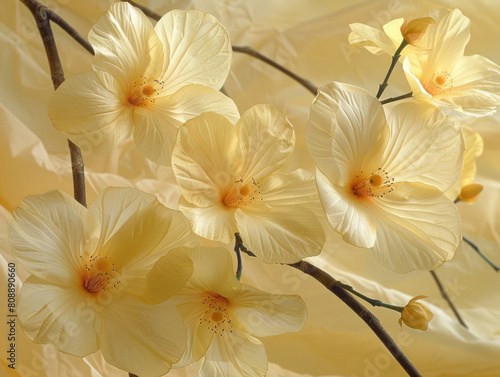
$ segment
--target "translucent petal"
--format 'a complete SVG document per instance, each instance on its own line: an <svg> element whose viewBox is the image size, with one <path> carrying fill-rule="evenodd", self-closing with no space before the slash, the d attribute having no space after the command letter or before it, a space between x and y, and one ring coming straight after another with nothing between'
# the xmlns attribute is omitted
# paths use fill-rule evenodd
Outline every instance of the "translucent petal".
<svg viewBox="0 0 500 377"><path fill-rule="evenodd" d="M154 79L158 78L163 62L163 47L150 21L141 11L127 3L115 3L99 19L89 32L88 41L93 45L95 53L93 64L94 70L108 73L114 77L124 90L133 86L134 82L142 77Z"/></svg>
<svg viewBox="0 0 500 377"><path fill-rule="evenodd" d="M274 206L270 208L263 206L254 209L250 207L236 211L235 216L238 228L247 248L253 252L261 261L268 263L295 263L306 257L318 255L321 251L325 241L325 237L322 226L314 214L303 206L297 205L293 206Z"/></svg>
<svg viewBox="0 0 500 377"><path fill-rule="evenodd" d="M287 332L295 332L300 330L303 326L307 317L307 310L304 302L298 295L283 295L267 293L247 285L245 285L245 289L239 294L231 300L231 318L234 318L235 326L248 333L254 336L261 337L276 335Z"/></svg>
<svg viewBox="0 0 500 377"><path fill-rule="evenodd" d="M291 173L285 174L276 173L266 178L260 182L260 190L265 203L271 205L290 205L303 203L318 202L318 197L314 173L303 169L298 169Z"/></svg>
<svg viewBox="0 0 500 377"><path fill-rule="evenodd" d="M377 169L379 161L388 137L388 130L382 106L376 98L363 89L349 85L337 83L331 83L319 89L319 94L313 102L306 132L307 148L321 171L334 183L341 186L345 185L352 174L356 174L365 169L373 171Z"/></svg>
<svg viewBox="0 0 500 377"><path fill-rule="evenodd" d="M13 216L9 222L9 236L11 248L14 255L30 273L49 282L56 284L71 284L76 281L78 272L81 265L79 258L83 251L85 244L85 217L87 210L67 194L57 190L41 195L30 196L24 199L14 211Z"/></svg>
<svg viewBox="0 0 500 377"><path fill-rule="evenodd" d="M207 207L220 202L220 190L234 183L241 165L241 151L234 126L223 116L215 113L205 113L187 122L185 126L181 127L178 134L178 139L172 155L172 167L181 192L187 201L201 207Z"/></svg>
<svg viewBox="0 0 500 377"><path fill-rule="evenodd" d="M447 117L436 107L423 103L409 102L400 104L391 109L388 119L391 136L382 159L383 167L391 178L398 182L418 182L434 186L444 191L451 187L459 178L462 168L464 145L462 134L458 124L451 118Z"/></svg>
<svg viewBox="0 0 500 377"><path fill-rule="evenodd" d="M172 364L180 359L185 348L187 339L187 332L180 315L172 303L167 301L159 305L150 305L142 302L130 296L124 295L113 299L111 304L107 305L97 319L96 326L102 345L102 353L106 361L112 365L128 372L147 377L157 377L168 372Z"/></svg>
<svg viewBox="0 0 500 377"><path fill-rule="evenodd" d="M173 94L156 98L154 104L145 108L138 107L134 111L135 128L134 133L134 139L137 147L143 155L157 164L166 165L171 165L171 156L179 127L189 120L205 112L214 112L225 116L231 123L235 123L239 117L239 113L233 101L219 91L199 85L190 85L179 90Z"/></svg>
<svg viewBox="0 0 500 377"><path fill-rule="evenodd" d="M133 128L132 109L124 104L124 93L119 84L112 76L106 73L88 72L68 77L59 87L50 101L48 107L48 114L55 129L60 132L82 149L99 153L108 152L114 148L129 135Z"/></svg>
<svg viewBox="0 0 500 377"><path fill-rule="evenodd" d="M36 343L49 343L62 351L78 357L84 357L98 350L99 344L94 328L95 314L91 304L86 301L86 296L80 286L62 286L49 283L34 276L30 276L23 284L20 295L17 310L18 318L25 333Z"/></svg>
<svg viewBox="0 0 500 377"><path fill-rule="evenodd" d="M394 185L396 191L377 200L377 205L374 209L377 223L377 240L373 248L374 255L381 264L399 273L405 273L417 269L434 269L453 258L462 240L459 214L455 205L436 188L418 183L403 183Z"/></svg>
<svg viewBox="0 0 500 377"><path fill-rule="evenodd" d="M173 10L162 17L155 27L157 33L165 49L165 58L160 81L164 81L165 85L164 90L168 93L173 93L184 86L192 84L200 84L218 90L222 87L228 74L232 59L232 50L227 31L217 20L214 16L195 10L186 11L180 10Z"/></svg>
<svg viewBox="0 0 500 377"><path fill-rule="evenodd" d="M244 113L236 126L244 159L243 168L240 174L242 179L253 178L258 181L285 167L291 157L294 147L295 137L293 127L284 115L279 112L273 107L269 105L256 105Z"/></svg>

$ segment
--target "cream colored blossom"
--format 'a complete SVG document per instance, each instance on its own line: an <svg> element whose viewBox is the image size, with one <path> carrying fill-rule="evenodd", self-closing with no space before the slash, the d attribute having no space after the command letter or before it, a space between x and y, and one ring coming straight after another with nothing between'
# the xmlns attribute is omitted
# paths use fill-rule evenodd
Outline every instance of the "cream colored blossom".
<svg viewBox="0 0 500 377"><path fill-rule="evenodd" d="M174 252L166 254L168 250L191 241L194 236L190 231L188 222L180 212L168 209L159 203L154 196L132 188L108 188L100 195L88 210L60 190L26 198L14 211L9 224L9 238L13 254L32 275L25 281L21 290L17 310L18 318L25 333L36 343L49 343L64 352L80 357L84 357L100 349L106 361L120 369L146 377L163 375L181 358L186 342L186 331L181 317L173 304L168 301L154 305L142 301L147 273L161 255L172 264L181 263L183 268L174 277L177 281L166 279L162 289L164 298L173 295L188 279L192 271L192 263Z"/></svg>
<svg viewBox="0 0 500 377"><path fill-rule="evenodd" d="M178 366L193 364L201 377L265 376L268 366L264 345L255 337L264 337L289 332L295 332L301 329L307 317L307 311L304 303L298 295L284 295L267 293L240 282L236 279L230 254L225 248L201 248L187 250L193 261L193 274L184 288L172 300L176 303L188 330L188 339L186 351ZM166 276L161 267L156 265L149 275Z"/></svg>
<svg viewBox="0 0 500 377"><path fill-rule="evenodd" d="M174 10L164 15L154 27L144 14L127 3L116 3L98 20L89 33L89 40L95 51L93 71L70 77L58 88L49 105L49 115L55 128L83 149L95 152L107 152L116 147L118 143L132 134L138 148L146 157L159 164L170 164L171 149L174 143L177 130L185 121L205 111L215 111L235 122L239 114L233 101L219 92L228 74L232 57L232 52L228 34L213 16L194 10L188 11Z"/></svg>
<svg viewBox="0 0 500 377"><path fill-rule="evenodd" d="M461 241L461 232L459 216L455 205L441 193L455 183L461 172L463 153L463 140L460 130L452 119L444 116L437 108L421 103L403 103L394 107L386 119L382 106L376 98L363 89L339 83L333 83L321 88L312 106L307 131L307 146L318 167L316 178L320 198L330 225L343 236L344 240L358 247L372 248L375 256L380 263L398 272L405 272L415 269L434 269L454 256Z"/></svg>
<svg viewBox="0 0 500 377"><path fill-rule="evenodd" d="M258 105L245 112L235 127L223 116L213 113L206 113L189 121L179 129L178 138L172 157L172 167L182 195L178 206L190 221L194 232L204 238L227 243L232 241L235 232L240 232L246 246L262 260L269 263L294 263L305 257L319 254L324 243L324 233L316 216L305 206L318 200L312 175L300 170L287 174L284 169L292 154L295 140L293 128L286 118L270 105Z"/></svg>
<svg viewBox="0 0 500 377"><path fill-rule="evenodd" d="M407 305L404 308L401 314L401 318L397 321L401 327L403 323L411 328L420 330L425 331L428 327L428 323L432 320L434 316L432 312L423 304L415 301L428 297L423 295L419 295L411 299Z"/></svg>
<svg viewBox="0 0 500 377"><path fill-rule="evenodd" d="M464 56L465 47L470 38L469 28L470 20L457 9L451 10L443 9L429 13L438 23L429 27L422 41L423 46L431 50L428 54L407 56L403 63L404 70L414 96L416 99L432 103L443 108L450 108L474 116L482 116L491 114L496 111L496 106L500 105L500 67L488 59L480 55Z"/></svg>

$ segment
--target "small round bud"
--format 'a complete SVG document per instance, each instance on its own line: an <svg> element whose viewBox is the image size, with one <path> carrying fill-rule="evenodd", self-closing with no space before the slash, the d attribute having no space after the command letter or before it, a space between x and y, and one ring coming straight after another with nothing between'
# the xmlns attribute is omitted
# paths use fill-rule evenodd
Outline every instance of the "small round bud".
<svg viewBox="0 0 500 377"><path fill-rule="evenodd" d="M469 184L464 186L461 191L459 195L459 199L464 202L471 204L476 201L479 197L483 189L483 185L482 185L478 183L471 183Z"/></svg>
<svg viewBox="0 0 500 377"><path fill-rule="evenodd" d="M429 321L431 321L434 317L432 313L424 304L416 302L417 300L428 297L426 296L420 295L411 299L407 305L404 308L401 314L401 317L398 322L402 328L402 322L409 327L415 329L421 330L423 331L427 330Z"/></svg>
<svg viewBox="0 0 500 377"><path fill-rule="evenodd" d="M402 34L404 38L408 43L413 45L416 41L420 40L424 35L426 31L429 26L436 23L434 19L430 17L424 17L418 18L413 20L409 22L405 19L405 20L400 29Z"/></svg>

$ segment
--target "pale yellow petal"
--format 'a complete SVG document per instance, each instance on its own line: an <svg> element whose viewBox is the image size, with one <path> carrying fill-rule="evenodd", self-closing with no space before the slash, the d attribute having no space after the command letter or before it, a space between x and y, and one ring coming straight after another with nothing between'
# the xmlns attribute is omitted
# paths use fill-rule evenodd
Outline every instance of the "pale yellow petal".
<svg viewBox="0 0 500 377"><path fill-rule="evenodd" d="M388 137L388 129L382 106L378 100L366 90L346 84L330 83L320 89L317 97L313 102L306 132L308 150L322 172L334 183L342 186L346 184L352 173L357 174L363 169L375 171Z"/></svg>
<svg viewBox="0 0 500 377"><path fill-rule="evenodd" d="M424 103L409 102L397 105L389 113L388 120L391 136L382 159L383 163L382 167L395 182L418 182L434 186L444 191L451 187L458 179L462 170L464 143L461 131L458 124L451 118L444 116L438 108Z"/></svg>
<svg viewBox="0 0 500 377"><path fill-rule="evenodd" d="M95 55L93 66L96 71L106 72L110 74L119 82L123 89L133 86L134 81L149 77L157 78L160 73L163 62L163 47L149 19L139 10L125 2L113 4L99 19L89 32L88 40L94 47Z"/></svg>
<svg viewBox="0 0 500 377"><path fill-rule="evenodd" d="M201 292L205 291L214 292L226 298L231 298L238 294L242 289L242 285L236 278L231 256L226 248L220 248L199 247L191 250L190 255L193 261L193 273L189 283Z"/></svg>
<svg viewBox="0 0 500 377"><path fill-rule="evenodd" d="M165 52L165 59L160 80L165 82L164 90L171 94L186 85L195 84L200 84L217 90L221 88L225 81L228 74L232 59L232 50L228 34L224 27L220 24L214 16L195 10L186 11L180 10L173 10L162 17L154 28L163 44Z"/></svg>
<svg viewBox="0 0 500 377"><path fill-rule="evenodd" d="M89 252L102 249L103 245L123 227L135 213L144 208L152 205L156 200L155 196L133 188L116 188L110 187L101 192L100 194L90 206L87 217L87 229L90 239Z"/></svg>
<svg viewBox="0 0 500 377"><path fill-rule="evenodd" d="M19 298L17 309L17 315L23 330L35 343L48 343L62 351L78 357L84 357L98 350L99 344L94 327L95 313L91 305L86 302L86 297L79 286L62 286L49 283L34 276L30 276L23 284ZM50 271L55 272L54 267Z"/></svg>
<svg viewBox="0 0 500 377"><path fill-rule="evenodd" d="M75 282L80 265L79 258L85 245L85 217L87 210L81 205L68 195L58 190L41 195L30 196L24 199L18 207L14 210L13 215L9 222L9 237L12 253L30 273L49 282L57 284L70 284Z"/></svg>
<svg viewBox="0 0 500 377"><path fill-rule="evenodd" d="M266 204L273 205L291 205L303 203L318 202L318 197L314 173L303 169L298 169L291 173L287 174L276 173L268 177L260 182L260 189L263 200Z"/></svg>
<svg viewBox="0 0 500 377"><path fill-rule="evenodd" d="M146 288L145 297L150 303L157 304L166 300L178 292L184 286L191 276L193 272L193 263L188 251L191 249L184 247L180 247L171 251L166 255L160 258L154 265L147 275L146 282Z"/></svg>
<svg viewBox="0 0 500 377"><path fill-rule="evenodd" d="M440 9L429 13L428 16L432 17L437 22L429 26L422 40L422 47L432 49L432 51L424 57L425 61L425 71L422 80L426 81L428 75L432 75L436 72L445 71L451 71L460 58L463 56L466 45L470 38L470 34L469 30L470 20L461 13L460 9Z"/></svg>
<svg viewBox="0 0 500 377"><path fill-rule="evenodd" d="M356 246L363 247L372 247L376 239L376 227L374 219L370 209L366 207L356 198L350 194L348 187L339 187L330 182L327 177L317 170L316 179L319 196L329 223L336 232L340 233L345 241Z"/></svg>
<svg viewBox="0 0 500 377"><path fill-rule="evenodd" d="M230 209L218 203L207 207L199 207L181 198L179 202L179 209L190 222L193 232L199 236L211 240L226 243L230 243L238 229L234 217L235 209Z"/></svg>
<svg viewBox="0 0 500 377"><path fill-rule="evenodd" d="M348 39L350 44L354 47L365 47L367 50L376 55L386 53L390 55L394 54L398 46L396 46L394 42L387 34L380 30L374 28L370 26L359 23L354 23L349 25L352 32L349 35ZM390 22L399 22L399 26L403 21L403 19L397 19Z"/></svg>
<svg viewBox="0 0 500 377"><path fill-rule="evenodd" d="M495 113L496 107L500 105L500 67L489 59L479 55L463 57L459 60L451 74L453 81L451 88L447 93L439 95L433 96L434 102L440 106L452 108L472 116L483 116Z"/></svg>
<svg viewBox="0 0 500 377"><path fill-rule="evenodd" d="M293 152L295 140L295 136L293 128L287 118L273 107L269 105L256 105L244 113L236 126L244 159L241 177L245 180L252 178L259 182L262 179L286 166Z"/></svg>
<svg viewBox="0 0 500 377"><path fill-rule="evenodd" d="M157 164L170 165L172 152L176 139L178 128L187 121L205 112L214 112L225 116L233 125L239 117L239 113L234 102L228 97L216 90L199 85L189 85L170 95L157 97L152 105L146 108L137 107L134 111L135 128L134 133L134 140L139 150L143 155Z"/></svg>
<svg viewBox="0 0 500 377"><path fill-rule="evenodd" d="M244 285L245 289L239 294L231 300L231 318L234 318L235 326L248 333L254 336L261 337L276 335L288 332L297 332L302 328L307 318L307 310L304 302L298 295L287 295L273 294L261 291L248 285Z"/></svg>
<svg viewBox="0 0 500 377"><path fill-rule="evenodd" d="M157 377L168 372L172 364L180 360L187 341L187 333L182 318L173 304L167 301L159 305L152 305L146 304L130 296L125 295L118 298L114 298L111 304L105 306L96 321L96 328L99 334L104 359L110 364L127 372L146 377Z"/></svg>
<svg viewBox="0 0 500 377"><path fill-rule="evenodd" d="M236 211L235 216L236 222L246 247L250 250L262 261L266 263L295 263L306 257L318 255L321 251L325 241L325 237L322 226L316 216L304 206L277 206L270 208L263 206L253 209L251 207Z"/></svg>
<svg viewBox="0 0 500 377"><path fill-rule="evenodd" d="M376 200L377 205L374 209L377 223L377 239L373 249L376 259L383 265L399 273L405 273L417 269L434 269L453 258L462 240L461 235L460 219L456 206L437 189L431 186L415 183L402 183L394 185L395 191L389 195Z"/></svg>
<svg viewBox="0 0 500 377"><path fill-rule="evenodd" d="M235 328L230 335L219 336L214 338L203 359L193 364L200 377L208 377L217 376L226 377L243 376L247 377L254 376L264 377L268 367L267 358L264 347L259 340Z"/></svg>
<svg viewBox="0 0 500 377"><path fill-rule="evenodd" d="M236 179L241 163L241 151L234 126L223 116L215 113L205 113L187 122L187 124L179 129L177 140L172 157L172 167L181 192L187 201L201 207L207 207L220 202L220 191L226 187L233 184Z"/></svg>
<svg viewBox="0 0 500 377"><path fill-rule="evenodd" d="M55 129L60 132L82 149L99 153L108 152L114 148L129 135L133 128L132 110L124 104L124 95L118 81L107 73L87 72L67 78L59 87L50 101L48 107L48 114Z"/></svg>

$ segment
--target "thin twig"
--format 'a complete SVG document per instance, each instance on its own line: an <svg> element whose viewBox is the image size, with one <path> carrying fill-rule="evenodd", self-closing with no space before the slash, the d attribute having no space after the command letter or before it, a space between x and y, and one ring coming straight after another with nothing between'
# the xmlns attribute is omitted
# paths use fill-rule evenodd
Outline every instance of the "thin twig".
<svg viewBox="0 0 500 377"><path fill-rule="evenodd" d="M138 377L138 376L132 373L129 373L129 377Z"/></svg>
<svg viewBox="0 0 500 377"><path fill-rule="evenodd" d="M415 367L409 360L400 348L387 332L376 317L339 284L339 282L326 272L315 266L305 261L300 262L288 265L313 277L348 306L367 324L393 356L403 368L410 377L421 377L421 375ZM245 247L239 233L235 233L235 238L240 250L250 256L255 257L255 255Z"/></svg>
<svg viewBox="0 0 500 377"><path fill-rule="evenodd" d="M468 244L485 260L496 272L500 271L500 267L499 267L493 262L484 254L482 252L477 244L476 244L471 240L465 237L463 237L463 241L464 241Z"/></svg>
<svg viewBox="0 0 500 377"><path fill-rule="evenodd" d="M457 309L452 301L448 295L443 285L436 272L434 271L430 271L430 272L434 279L440 291L442 297L447 303L452 310L455 316L461 325L467 329L469 328L459 313Z"/></svg>
<svg viewBox="0 0 500 377"><path fill-rule="evenodd" d="M59 87L64 80L64 74L52 31L50 23L50 18L48 14L48 8L41 4L35 0L20 0L30 11L35 19L39 31L41 36L48 60L53 84L55 90ZM70 141L68 140L71 158L74 192L74 198L81 204L86 207L84 167L83 160L80 149Z"/></svg>
<svg viewBox="0 0 500 377"><path fill-rule="evenodd" d="M59 26L76 41L90 53L94 56L94 50L91 44L84 38L72 27L63 19L57 14L53 11L49 9L45 9L51 21L55 22Z"/></svg>
<svg viewBox="0 0 500 377"><path fill-rule="evenodd" d="M237 232L235 235L235 245L234 250L237 256L237 266L236 277L238 281L241 279L242 271L242 261L240 249L240 244L242 244L242 242L237 241L242 239L241 238Z"/></svg>
<svg viewBox="0 0 500 377"><path fill-rule="evenodd" d="M314 95L317 96L318 87L310 81L303 78L294 73L272 60L263 55L252 48L248 46L234 46L233 44L232 48L234 52L244 53L249 55L262 61L272 66L290 77L296 81L308 90Z"/></svg>
<svg viewBox="0 0 500 377"><path fill-rule="evenodd" d="M392 61L390 67L382 84L380 84L378 92L376 96L379 99L384 91L388 85L388 81L396 64L399 59L401 55L400 55L402 51L408 44L408 43L404 38L401 44L396 51L392 59Z"/></svg>
<svg viewBox="0 0 500 377"><path fill-rule="evenodd" d="M413 96L413 92L410 92L403 95L395 97L388 98L384 100L381 101L381 105L382 103L383 105L388 103L393 102L404 99L409 98L410 98Z"/></svg>

